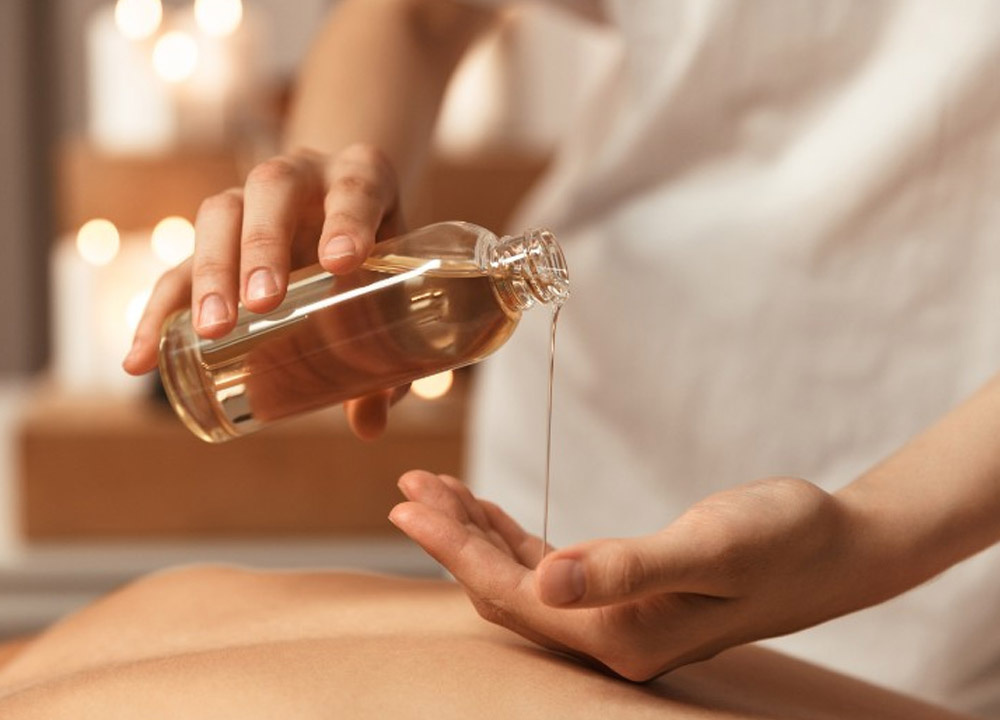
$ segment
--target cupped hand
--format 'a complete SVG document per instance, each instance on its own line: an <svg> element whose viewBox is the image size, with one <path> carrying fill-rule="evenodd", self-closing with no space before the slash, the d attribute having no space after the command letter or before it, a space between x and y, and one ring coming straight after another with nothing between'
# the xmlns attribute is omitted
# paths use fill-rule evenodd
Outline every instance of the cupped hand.
<svg viewBox="0 0 1000 720"><path fill-rule="evenodd" d="M133 345L122 365L127 372L138 376L155 368L161 326L170 313L189 305L196 332L203 338L218 338L231 331L236 322L238 301L251 311L261 313L274 309L285 298L290 270L319 262L328 272L345 273L356 269L366 258L377 240L401 232L398 183L391 165L376 148L355 143L332 157L305 150L273 158L253 168L242 188L232 188L203 201L195 220L196 243L193 257L164 274L157 283L136 330ZM376 437L385 426L388 406L401 393L385 391L344 403L352 429L362 438Z"/></svg>
<svg viewBox="0 0 1000 720"><path fill-rule="evenodd" d="M527 533L497 505L476 498L457 479L414 470L401 478L398 485L409 500L394 507L389 519L443 565L463 585L480 615L539 644L593 661L630 680L644 681L684 664L707 658L734 645L798 630L882 599L870 577L873 568L864 545L864 534L837 498L800 479L770 478L711 495L656 534L629 539L596 540L542 554L541 540Z"/></svg>

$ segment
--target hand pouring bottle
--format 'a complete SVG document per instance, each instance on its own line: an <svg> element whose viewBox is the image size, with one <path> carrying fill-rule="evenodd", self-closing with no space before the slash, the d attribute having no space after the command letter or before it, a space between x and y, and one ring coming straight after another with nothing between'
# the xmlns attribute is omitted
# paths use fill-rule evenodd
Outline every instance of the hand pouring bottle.
<svg viewBox="0 0 1000 720"><path fill-rule="evenodd" d="M461 221L431 225L377 244L358 271L334 276L316 265L293 272L284 302L272 311L257 315L240 306L235 328L223 338L209 340L196 336L188 309L174 314L165 322L159 352L160 373L171 404L188 428L205 441L218 442L248 434L276 421L481 360L502 345L513 332L523 312L538 303L560 306L568 296L568 273L563 254L551 232L533 229L520 235L500 237L481 227Z"/></svg>

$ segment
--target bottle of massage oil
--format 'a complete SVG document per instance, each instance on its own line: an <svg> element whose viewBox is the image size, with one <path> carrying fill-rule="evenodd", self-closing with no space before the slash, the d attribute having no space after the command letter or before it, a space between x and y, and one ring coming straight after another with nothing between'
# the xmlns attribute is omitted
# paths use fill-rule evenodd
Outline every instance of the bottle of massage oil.
<svg viewBox="0 0 1000 720"><path fill-rule="evenodd" d="M358 271L334 276L316 265L293 272L285 301L270 313L255 314L240 306L236 326L227 336L209 341L196 336L188 309L174 314L164 324L159 353L160 374L171 404L186 426L201 439L215 443L247 434L276 421L481 360L502 345L514 330L523 312L538 303L560 306L568 296L568 273L563 254L551 232L533 229L520 235L500 237L483 228L463 221L434 224L380 243Z"/></svg>

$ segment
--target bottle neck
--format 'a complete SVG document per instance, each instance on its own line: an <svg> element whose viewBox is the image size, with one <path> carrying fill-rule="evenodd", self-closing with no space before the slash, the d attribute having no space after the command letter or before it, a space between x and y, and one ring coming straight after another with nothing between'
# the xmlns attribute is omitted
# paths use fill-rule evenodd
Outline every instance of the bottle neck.
<svg viewBox="0 0 1000 720"><path fill-rule="evenodd" d="M533 229L516 236L506 236L499 238L495 236L481 237L476 248L476 258L480 268L492 278L498 297L508 311L519 312L529 309L537 302L561 306L569 296L569 277L564 255L553 234L546 229Z"/></svg>

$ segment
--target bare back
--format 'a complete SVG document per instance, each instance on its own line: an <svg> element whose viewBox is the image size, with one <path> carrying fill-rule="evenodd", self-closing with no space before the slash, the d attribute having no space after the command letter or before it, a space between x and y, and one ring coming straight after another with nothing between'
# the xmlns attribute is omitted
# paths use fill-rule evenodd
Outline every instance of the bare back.
<svg viewBox="0 0 1000 720"><path fill-rule="evenodd" d="M160 573L139 581L53 626L0 670L0 717L11 720L26 718L228 718L511 717L637 718L798 720L802 718L948 720L957 716L754 647L737 649L644 685L624 682L537 647L479 619L458 587L448 583L340 573L267 573L215 567L200 567Z"/></svg>

